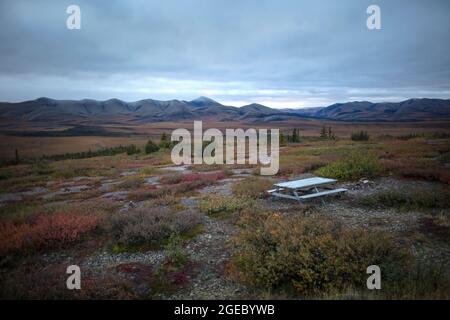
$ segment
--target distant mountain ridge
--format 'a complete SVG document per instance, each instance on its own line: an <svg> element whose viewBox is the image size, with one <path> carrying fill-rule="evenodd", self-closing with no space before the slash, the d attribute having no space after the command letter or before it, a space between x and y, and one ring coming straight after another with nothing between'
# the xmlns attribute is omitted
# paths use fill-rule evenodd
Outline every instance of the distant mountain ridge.
<svg viewBox="0 0 450 320"><path fill-rule="evenodd" d="M255 103L241 107L225 106L214 100L206 97L200 97L192 101L176 100L163 101L150 99L128 102L117 99L111 99L103 101L89 99L77 100L56 100L44 97L34 100L16 103L0 103L0 126L5 127L14 126L19 124L26 125L52 126L59 125L90 124L98 125L105 124L127 124L134 123L138 124L165 121L173 121L211 119L218 121L233 121L262 122L281 121L296 118L311 118L344 121L413 121L450 119L450 99L411 99L401 102L394 103L390 102L374 103L366 101L359 101L343 103L338 103L322 108L298 109L276 109Z"/></svg>
<svg viewBox="0 0 450 320"><path fill-rule="evenodd" d="M424 99L411 99L396 103L389 102L375 103L365 101L359 102L337 103L322 109L318 110L314 113L314 117L336 120L349 121L413 121L430 120L442 118L450 118L450 100L436 99Z"/></svg>

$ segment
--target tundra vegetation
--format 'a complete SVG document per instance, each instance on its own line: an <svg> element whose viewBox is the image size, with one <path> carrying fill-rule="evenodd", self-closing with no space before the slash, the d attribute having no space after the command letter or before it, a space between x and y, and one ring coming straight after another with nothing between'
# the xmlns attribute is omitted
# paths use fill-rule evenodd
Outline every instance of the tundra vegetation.
<svg viewBox="0 0 450 320"><path fill-rule="evenodd" d="M261 177L257 165L212 165L172 166L170 158L172 143L165 132L159 141L153 137L139 144L60 155L54 154L32 158L25 157L19 148L17 160L2 163L0 174L0 298L90 299L241 298L424 299L450 299L450 239L450 140L447 132L435 133L370 134L357 128L345 135L339 134L339 129L327 125L312 135L306 135L300 127L281 130L280 169L276 176ZM349 192L340 199L314 200L302 205L294 201L281 201L268 198L266 191L277 181L306 177L318 175L337 179ZM82 272L82 290L69 291L65 287L66 267L72 264L80 265ZM382 275L382 290L368 290L366 267L379 264Z"/></svg>

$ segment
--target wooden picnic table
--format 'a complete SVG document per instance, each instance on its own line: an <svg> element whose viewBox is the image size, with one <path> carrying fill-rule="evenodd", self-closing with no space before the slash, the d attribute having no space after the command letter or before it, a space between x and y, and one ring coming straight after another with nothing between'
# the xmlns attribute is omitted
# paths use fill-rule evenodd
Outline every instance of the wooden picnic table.
<svg viewBox="0 0 450 320"><path fill-rule="evenodd" d="M323 196L342 193L348 190L344 188L338 188L334 189L333 186L338 180L333 179L318 177L309 178L285 182L274 184L275 188L267 191L273 196L291 199L300 201Z"/></svg>

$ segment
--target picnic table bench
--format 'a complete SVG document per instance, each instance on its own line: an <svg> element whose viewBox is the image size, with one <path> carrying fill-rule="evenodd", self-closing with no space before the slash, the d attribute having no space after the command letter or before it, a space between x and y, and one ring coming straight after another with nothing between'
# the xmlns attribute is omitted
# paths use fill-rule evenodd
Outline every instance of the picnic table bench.
<svg viewBox="0 0 450 320"><path fill-rule="evenodd" d="M337 182L337 180L333 179L318 177L309 178L285 182L274 184L275 188L267 191L270 195L277 197L291 199L300 201L318 197L342 193L348 190L344 188L333 188L333 184Z"/></svg>

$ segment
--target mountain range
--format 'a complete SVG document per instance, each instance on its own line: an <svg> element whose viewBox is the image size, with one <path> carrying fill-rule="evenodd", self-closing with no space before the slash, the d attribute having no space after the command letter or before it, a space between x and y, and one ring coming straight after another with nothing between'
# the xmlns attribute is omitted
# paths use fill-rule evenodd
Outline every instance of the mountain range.
<svg viewBox="0 0 450 320"><path fill-rule="evenodd" d="M210 119L217 121L267 122L289 120L297 118L310 118L340 121L413 121L436 120L450 120L450 99L411 99L400 102L390 102L374 103L366 101L359 101L343 103L337 103L326 107L297 109L276 109L255 103L240 107L227 106L206 97L201 97L191 101L175 100L163 101L148 99L132 102L127 102L117 99L102 101L88 99L78 100L58 100L47 98L39 98L35 100L16 103L0 102L0 127L5 128L11 128L19 126L58 126L82 124L98 125L107 124L141 124L154 122Z"/></svg>

